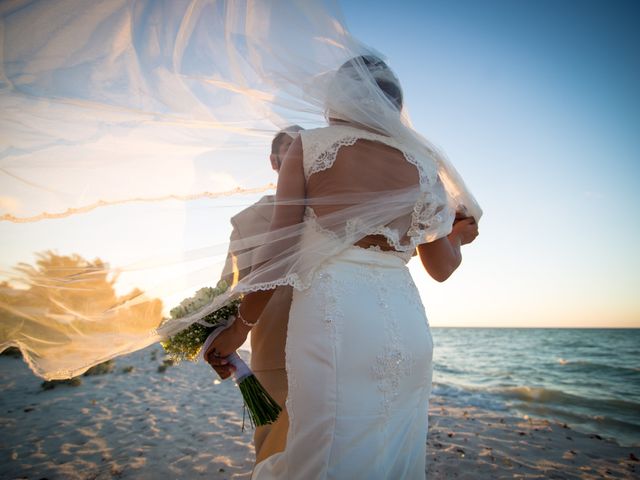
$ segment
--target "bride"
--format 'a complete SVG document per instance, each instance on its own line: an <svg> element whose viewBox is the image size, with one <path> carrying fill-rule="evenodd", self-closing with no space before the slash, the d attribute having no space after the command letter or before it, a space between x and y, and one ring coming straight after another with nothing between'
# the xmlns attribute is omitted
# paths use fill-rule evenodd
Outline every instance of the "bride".
<svg viewBox="0 0 640 480"><path fill-rule="evenodd" d="M258 248L252 260L256 271L282 270L283 257L295 257L295 274L279 276L294 288L286 347L286 362L289 385L287 405L290 420L286 449L256 465L252 478L342 478L424 478L428 401L431 388L433 343L424 309L406 264L416 250L427 272L437 281L445 281L461 263L460 246L472 242L479 233L474 217L457 217L431 158L405 135L389 135L391 121L381 125L380 118L400 117L403 101L400 83L386 64L374 56L359 56L348 61L335 73L326 105L329 126L301 132L284 159L277 187L275 212L269 230L279 238ZM206 355L215 368L225 368L225 358L241 345L267 305L276 286L253 279L236 287L247 292L239 308L238 320L213 343ZM282 235L299 225L300 234ZM376 89L367 88L372 80Z"/></svg>

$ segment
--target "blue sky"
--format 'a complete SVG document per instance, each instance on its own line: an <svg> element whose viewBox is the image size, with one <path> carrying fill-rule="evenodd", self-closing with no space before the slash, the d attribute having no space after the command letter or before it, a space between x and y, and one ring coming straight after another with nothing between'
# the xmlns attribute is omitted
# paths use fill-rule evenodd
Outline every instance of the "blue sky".
<svg viewBox="0 0 640 480"><path fill-rule="evenodd" d="M386 2L345 0L342 4L346 25L357 38L386 55L403 84L406 103L416 129L445 151L463 175L485 211L478 240L464 250L463 266L443 285L429 279L417 260L410 264L433 326L640 327L640 256L636 251L640 238L640 196L636 185L640 177L640 58L638 54L640 9L636 2L543 0ZM184 272L168 269L162 276L153 272L157 295L174 295L167 305L184 297L193 284L206 284L224 257L229 230L228 215L255 201L255 197L198 201L189 206L174 202L158 203L156 207L140 205L139 223L132 224L113 207L84 216L25 224L0 224L0 234L6 241L0 261L0 274L19 261L32 261L32 253L50 247L62 254L77 252L89 259L99 255L114 265L131 268L122 290L143 284L145 271L135 262L148 256L150 265L172 258L170 248L202 250L202 269L185 275L184 285L166 279L180 278ZM151 195L157 185L139 181L139 175L154 171L177 191L230 190L236 185L234 178L203 171L212 161L206 148L211 129L196 129L197 149L170 126L165 130L114 131L91 148L84 147L82 159L109 167L114 146L126 132L136 149L118 149L119 162L138 169L115 179L125 188L130 179L137 196ZM272 132L264 132L231 160L251 186L274 180L265 157L265 171L243 171L243 160L267 153ZM68 170L21 169L20 158L8 159L4 165L45 184L57 173L63 181L76 164L69 161ZM102 185L113 189L113 176L121 170L96 170L87 178L86 193L100 199ZM81 116L65 118L64 135L91 135ZM31 207L40 207L19 184ZM46 165L47 158L34 158L34 166ZM10 199L0 192L0 207Z"/></svg>
<svg viewBox="0 0 640 480"><path fill-rule="evenodd" d="M636 2L518 1L390 2L342 2L346 22L353 34L385 55L403 83L408 108L417 129L446 151L473 190L485 211L478 242L467 249L463 266L442 286L426 279L417 264L412 265L433 325L562 326L640 326L639 274L640 204L637 183L640 177L640 58L638 54L640 9ZM462 295L468 302L456 301Z"/></svg>

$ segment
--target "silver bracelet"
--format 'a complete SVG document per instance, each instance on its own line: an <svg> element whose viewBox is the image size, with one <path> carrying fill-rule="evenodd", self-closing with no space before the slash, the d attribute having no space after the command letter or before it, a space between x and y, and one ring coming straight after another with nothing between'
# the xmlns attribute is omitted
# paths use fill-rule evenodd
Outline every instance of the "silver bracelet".
<svg viewBox="0 0 640 480"><path fill-rule="evenodd" d="M251 328L258 324L259 322L259 318L253 323L251 323L244 319L240 311L240 305L239 303L237 310L237 318L239 318L243 324L250 328Z"/></svg>

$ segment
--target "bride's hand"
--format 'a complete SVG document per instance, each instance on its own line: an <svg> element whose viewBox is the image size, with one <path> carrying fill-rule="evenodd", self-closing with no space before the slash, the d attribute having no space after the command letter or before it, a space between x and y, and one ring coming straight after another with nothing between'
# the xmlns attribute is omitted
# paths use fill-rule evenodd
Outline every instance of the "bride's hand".
<svg viewBox="0 0 640 480"><path fill-rule="evenodd" d="M473 242L479 233L478 229L478 225L473 217L468 217L464 218L457 219L454 222L452 231L450 235L458 237L460 241L460 245L464 245Z"/></svg>
<svg viewBox="0 0 640 480"><path fill-rule="evenodd" d="M231 326L219 334L212 344L209 347L204 356L206 360L223 380L227 378L233 373L233 368L225 358L233 353L245 342L250 329L237 319Z"/></svg>

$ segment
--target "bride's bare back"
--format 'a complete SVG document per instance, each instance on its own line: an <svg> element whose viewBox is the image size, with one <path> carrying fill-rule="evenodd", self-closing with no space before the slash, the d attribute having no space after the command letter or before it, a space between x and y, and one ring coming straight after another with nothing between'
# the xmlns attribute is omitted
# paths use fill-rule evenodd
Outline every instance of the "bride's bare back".
<svg viewBox="0 0 640 480"><path fill-rule="evenodd" d="M310 177L306 186L306 195L312 205L315 198L339 198L351 195L366 194L377 192L383 195L387 192L395 190L404 190L419 186L419 177L417 168L408 162L402 152L388 145L371 140L359 139L354 145L341 147L331 168L317 172ZM384 250L390 250L394 249L383 235L369 235L354 243L358 246L365 248L376 246ZM347 207L345 205L338 205L332 204L326 205L320 204L313 207L318 219ZM408 214L405 221L408 226L411 220Z"/></svg>

